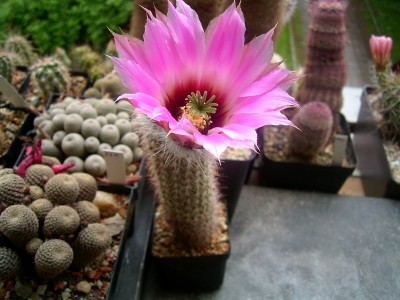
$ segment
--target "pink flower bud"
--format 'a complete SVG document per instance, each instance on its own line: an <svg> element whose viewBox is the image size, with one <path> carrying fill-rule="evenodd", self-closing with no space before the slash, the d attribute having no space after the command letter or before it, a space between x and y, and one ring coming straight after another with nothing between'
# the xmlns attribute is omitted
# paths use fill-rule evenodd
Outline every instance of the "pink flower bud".
<svg viewBox="0 0 400 300"><path fill-rule="evenodd" d="M371 52L373 60L378 69L385 69L390 60L391 56L391 52L393 44L393 41L391 37L381 36L376 36L372 35L369 41L370 47Z"/></svg>

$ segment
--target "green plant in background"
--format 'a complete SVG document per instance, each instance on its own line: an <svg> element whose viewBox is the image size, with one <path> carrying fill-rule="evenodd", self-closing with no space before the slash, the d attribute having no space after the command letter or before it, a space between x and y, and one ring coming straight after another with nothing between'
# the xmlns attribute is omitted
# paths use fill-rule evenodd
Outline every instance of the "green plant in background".
<svg viewBox="0 0 400 300"><path fill-rule="evenodd" d="M290 19L283 28L279 38L276 44L275 51L281 56L285 58L285 63L288 69L295 69L304 63L305 53L305 44L304 35L301 22L301 11L297 8Z"/></svg>
<svg viewBox="0 0 400 300"><path fill-rule="evenodd" d="M400 14L400 6L399 1L393 0L354 0L362 9L363 16L367 23L368 32L371 34L385 35L390 36L396 41L400 41L400 32L398 28L398 18ZM393 45L392 58L394 62L400 61L400 43L396 43Z"/></svg>
<svg viewBox="0 0 400 300"><path fill-rule="evenodd" d="M14 0L2 0L0 3L0 32L7 32L11 30L17 30L31 38L36 48L43 54L53 53L56 47L58 46L68 50L74 45L88 43L92 45L99 51L104 49L110 37L107 27L115 30L127 23L132 13L133 5L132 0L108 0L104 1L98 0L91 1L81 0L40 0L36 1ZM6 39L3 35L2 39Z"/></svg>

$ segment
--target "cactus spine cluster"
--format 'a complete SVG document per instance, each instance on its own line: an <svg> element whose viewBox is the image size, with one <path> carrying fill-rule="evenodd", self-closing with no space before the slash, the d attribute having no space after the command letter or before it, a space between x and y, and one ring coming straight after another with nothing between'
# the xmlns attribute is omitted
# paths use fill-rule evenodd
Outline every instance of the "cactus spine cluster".
<svg viewBox="0 0 400 300"><path fill-rule="evenodd" d="M14 71L14 67L11 61L11 60L7 54L8 53L0 52L0 75L2 75L7 81L11 83L12 82L12 78Z"/></svg>
<svg viewBox="0 0 400 300"><path fill-rule="evenodd" d="M43 96L48 97L54 93L61 93L66 92L69 86L70 78L69 72L67 67L63 63L56 59L49 57L42 59L32 66L32 76L35 86L39 89Z"/></svg>
<svg viewBox="0 0 400 300"><path fill-rule="evenodd" d="M12 35L10 35L6 40L4 46L5 51L18 54L21 65L28 66L32 65L32 63L36 60L36 56L33 50L33 48L30 42L23 36L16 34Z"/></svg>
<svg viewBox="0 0 400 300"><path fill-rule="evenodd" d="M149 178L153 185L158 199L163 206L169 223L173 226L175 239L192 248L196 249L206 246L211 242L213 230L215 225L215 206L219 198L216 176L217 167L215 159L205 150L194 150L186 148L178 144L167 136L165 131L144 117L137 116L137 126L143 150L146 156L146 161L149 172Z"/></svg>
<svg viewBox="0 0 400 300"><path fill-rule="evenodd" d="M300 130L296 128L290 128L288 139L288 156L297 158L303 161L311 161L328 142L331 136L333 127L333 116L331 110L325 103L316 101L314 102L310 102L306 104L293 116L292 121Z"/></svg>
<svg viewBox="0 0 400 300"><path fill-rule="evenodd" d="M296 96L297 101L301 104L313 101L320 101L328 104L335 116L335 123L338 123L338 118L343 101L342 96L342 89L346 83L347 71L347 65L345 59L346 27L345 20L345 15L346 5L344 0L322 0L313 5L311 11L312 19L309 27L306 60L304 72L306 74L303 84L300 88Z"/></svg>
<svg viewBox="0 0 400 300"><path fill-rule="evenodd" d="M381 99L380 98L381 109L381 113L383 117L384 122L380 128L382 134L384 138L389 140L392 139L399 140L400 136L400 120L399 116L400 112L400 74L395 72L389 71L380 75Z"/></svg>

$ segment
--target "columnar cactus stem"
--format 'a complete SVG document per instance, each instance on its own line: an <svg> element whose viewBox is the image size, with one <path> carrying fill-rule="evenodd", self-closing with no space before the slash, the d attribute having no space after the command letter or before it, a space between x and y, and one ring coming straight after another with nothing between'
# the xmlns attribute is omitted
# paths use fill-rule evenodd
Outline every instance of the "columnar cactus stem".
<svg viewBox="0 0 400 300"><path fill-rule="evenodd" d="M171 139L163 129L149 120L138 116L136 121L141 137L142 148L146 156L146 162L149 173L149 178L153 185L158 198L165 208L168 220L174 229L175 238L189 247L197 249L206 246L211 242L213 230L215 225L215 206L220 197L217 185L217 163L214 157L203 149L194 150L186 148Z"/></svg>
<svg viewBox="0 0 400 300"><path fill-rule="evenodd" d="M312 20L309 29L307 54L306 58L304 82L295 98L302 104L313 101L320 101L328 104L335 115L336 123L342 106L342 89L346 83L347 71L347 65L345 59L346 28L345 21L345 13L346 5L343 0L322 0L313 5L311 10Z"/></svg>

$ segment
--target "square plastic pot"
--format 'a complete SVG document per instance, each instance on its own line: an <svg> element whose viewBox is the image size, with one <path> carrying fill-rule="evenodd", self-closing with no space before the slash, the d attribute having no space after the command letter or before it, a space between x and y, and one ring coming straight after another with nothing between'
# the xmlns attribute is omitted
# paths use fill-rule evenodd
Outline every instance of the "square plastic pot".
<svg viewBox="0 0 400 300"><path fill-rule="evenodd" d="M356 157L352 141L350 137L350 132L349 127L343 115L340 115L340 123L343 133L348 136L348 141L346 149L346 154L351 166L321 165L309 163L278 161L274 161L262 154L262 166L259 173L259 184L263 186L271 187L294 190L302 190L323 192L330 193L337 193L347 179L354 171L356 164ZM261 147L263 144L263 135L260 133Z"/></svg>
<svg viewBox="0 0 400 300"><path fill-rule="evenodd" d="M359 114L359 119L354 129L354 146L357 154L358 162L358 167L361 176L363 188L366 196L377 197L383 197L395 199L400 199L400 184L395 181L392 177L391 172L384 148L380 133L367 98L368 94L372 92L374 88L373 87L365 86L361 98L361 106Z"/></svg>

